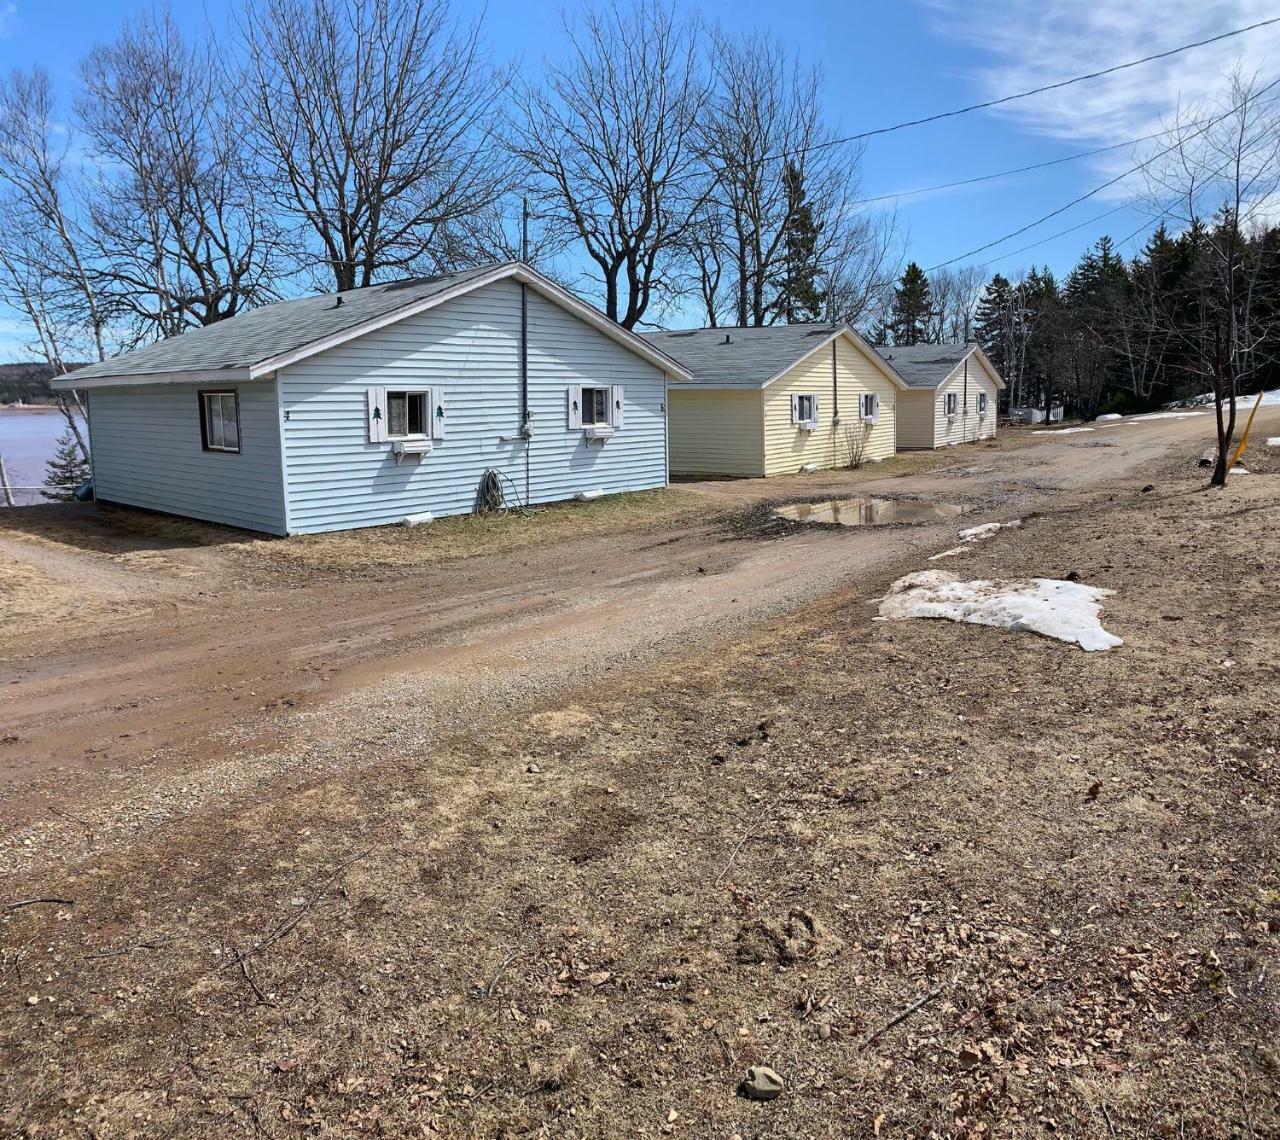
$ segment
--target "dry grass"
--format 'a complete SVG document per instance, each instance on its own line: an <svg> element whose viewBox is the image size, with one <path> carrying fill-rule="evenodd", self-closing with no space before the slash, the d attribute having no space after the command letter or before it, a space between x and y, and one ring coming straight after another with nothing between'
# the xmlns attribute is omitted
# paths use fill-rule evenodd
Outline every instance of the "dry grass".
<svg viewBox="0 0 1280 1140"><path fill-rule="evenodd" d="M624 529L635 532L708 517L707 497L688 490L671 488L609 496L591 503L568 502L535 508L530 516L519 512L481 516L454 516L415 528L390 526L277 539L210 523L110 505L42 506L0 513L0 537L144 570L175 570L189 574L194 566L228 574L266 572L276 576L311 578L331 574L337 577L377 570L407 571L461 558L498 554L607 535Z"/></svg>
<svg viewBox="0 0 1280 1140"><path fill-rule="evenodd" d="M1127 640L1123 650L1093 655L1035 637L943 623L872 624L868 602L888 581L869 582L716 655L694 655L656 671L424 742L409 706L386 733L367 740L358 722L332 724L333 737L373 756L357 777L306 781L100 852L56 881L13 875L8 897L59 893L75 906L25 908L2 917L0 1121L29 1135L569 1135L1264 1137L1280 1132L1277 1095L1280 716L1275 712L1280 482L1264 478L1205 494L1182 461L1072 512L1042 516L949 564L963 574L1067 575L1116 589L1102 622ZM776 1067L788 1090L766 1106L733 1095L747 1065ZM940 996L866 1049L867 1036L933 987Z"/></svg>
<svg viewBox="0 0 1280 1140"><path fill-rule="evenodd" d="M453 559L506 553L570 540L604 536L625 529L633 531L672 525L707 514L704 498L690 491L668 488L608 496L590 503L568 502L535 508L531 518L514 511L503 514L447 517L421 527L388 526L356 531L296 536L289 539L257 542L242 549L246 558L266 567L309 574L331 572L340 575L371 570L400 570L428 566Z"/></svg>

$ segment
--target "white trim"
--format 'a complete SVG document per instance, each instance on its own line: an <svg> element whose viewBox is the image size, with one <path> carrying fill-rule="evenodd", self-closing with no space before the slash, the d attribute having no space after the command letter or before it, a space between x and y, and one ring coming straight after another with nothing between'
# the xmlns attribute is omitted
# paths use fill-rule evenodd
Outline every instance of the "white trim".
<svg viewBox="0 0 1280 1140"><path fill-rule="evenodd" d="M836 330L829 336L765 381L760 385L762 389L783 378L798 366L842 336L867 357L870 362L892 385L902 390L908 390L910 386L906 382L893 368L890 362L886 361L854 330L846 325Z"/></svg>
<svg viewBox="0 0 1280 1140"><path fill-rule="evenodd" d="M962 376L965 363L972 358L977 360L987 373L987 378L996 385L997 390L1004 390L1006 386L997 370L979 346L973 345L968 353L959 360L951 372L931 390L935 392L940 390L954 379ZM921 391L928 391L932 389L918 387L912 390Z"/></svg>
<svg viewBox="0 0 1280 1140"><path fill-rule="evenodd" d="M251 374L250 368L225 368L183 372L163 372L113 376L100 378L90 378L75 382L73 372L64 378L51 381L50 385L54 390L63 391L164 384L193 384L200 385L219 384L234 385L270 377Z"/></svg>
<svg viewBox="0 0 1280 1140"><path fill-rule="evenodd" d="M283 531L286 536L291 533L291 514L286 451L285 412L283 405L282 377L278 373L274 378L274 400L278 430L280 465L280 488L282 500L282 513Z"/></svg>
<svg viewBox="0 0 1280 1140"><path fill-rule="evenodd" d="M570 312L645 360L669 373L691 380L691 374L675 361L532 269L518 262L511 262L495 267L491 272L463 281L452 287L362 323L334 333L301 347L255 363L248 368L251 378L285 367L423 312L498 281L511 278L530 287L553 303Z"/></svg>

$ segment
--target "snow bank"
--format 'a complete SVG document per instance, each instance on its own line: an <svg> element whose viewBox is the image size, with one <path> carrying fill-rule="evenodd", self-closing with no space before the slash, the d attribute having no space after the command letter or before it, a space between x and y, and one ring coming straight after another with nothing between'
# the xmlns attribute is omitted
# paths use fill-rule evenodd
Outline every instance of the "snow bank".
<svg viewBox="0 0 1280 1140"><path fill-rule="evenodd" d="M1120 414L1116 413L1110 413L1097 416L1094 422L1100 422L1119 421L1124 417Z"/></svg>
<svg viewBox="0 0 1280 1140"><path fill-rule="evenodd" d="M1077 645L1087 651L1102 651L1123 644L1122 640L1102 629L1099 619L1102 598L1112 595L1113 591L1061 580L1043 579L997 581L977 580L966 582L949 573L934 570L914 573L894 581L887 596L879 600L879 617L887 619L937 618L990 626L1014 632L1033 632Z"/></svg>
<svg viewBox="0 0 1280 1140"><path fill-rule="evenodd" d="M1270 437L1266 439L1265 444L1267 447L1276 448L1280 448L1280 436L1275 437Z"/></svg>
<svg viewBox="0 0 1280 1140"><path fill-rule="evenodd" d="M1049 429L1042 429L1034 431L1030 434L1071 434L1083 432L1090 432L1097 429L1089 427L1067 427L1069 428Z"/></svg>

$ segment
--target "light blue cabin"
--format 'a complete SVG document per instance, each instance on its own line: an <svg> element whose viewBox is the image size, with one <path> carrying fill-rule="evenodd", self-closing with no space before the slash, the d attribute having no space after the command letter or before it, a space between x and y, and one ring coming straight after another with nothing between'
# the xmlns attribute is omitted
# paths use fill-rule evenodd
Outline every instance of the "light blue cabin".
<svg viewBox="0 0 1280 1140"><path fill-rule="evenodd" d="M667 380L689 378L681 365L522 263L508 264L274 304L84 369L58 384L87 394L95 495L97 499L282 535L375 526L426 514L440 516L473 511L485 471L497 471L508 501L539 503L665 486L667 479Z"/></svg>

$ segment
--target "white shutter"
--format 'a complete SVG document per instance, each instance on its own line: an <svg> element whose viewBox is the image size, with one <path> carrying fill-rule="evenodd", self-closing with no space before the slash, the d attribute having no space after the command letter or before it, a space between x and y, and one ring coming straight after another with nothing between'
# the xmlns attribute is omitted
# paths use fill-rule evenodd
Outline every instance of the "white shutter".
<svg viewBox="0 0 1280 1140"><path fill-rule="evenodd" d="M582 426L582 386L570 386L567 390L567 429L571 431L581 430Z"/></svg>
<svg viewBox="0 0 1280 1140"><path fill-rule="evenodd" d="M799 396L794 393L791 397L791 421L793 425L800 424L799 407Z"/></svg>
<svg viewBox="0 0 1280 1140"><path fill-rule="evenodd" d="M877 394L871 394L869 399L870 407L870 413L868 417L869 421L874 425L878 423L879 398Z"/></svg>
<svg viewBox="0 0 1280 1140"><path fill-rule="evenodd" d="M624 395L624 388L620 385L612 385L610 391L611 408L609 424L616 429L621 429L623 425Z"/></svg>
<svg viewBox="0 0 1280 1140"><path fill-rule="evenodd" d="M437 387L429 390L428 395L429 399L428 412L430 419L428 434L432 440L441 440L445 439L446 419L443 390Z"/></svg>
<svg viewBox="0 0 1280 1140"><path fill-rule="evenodd" d="M386 401L384 388L375 387L367 389L368 442L373 443L381 443L386 441Z"/></svg>
<svg viewBox="0 0 1280 1140"><path fill-rule="evenodd" d="M819 396L815 393L812 398L812 411L813 417L810 422L815 427L821 420L819 405Z"/></svg>

